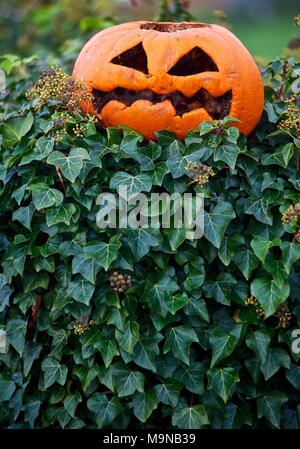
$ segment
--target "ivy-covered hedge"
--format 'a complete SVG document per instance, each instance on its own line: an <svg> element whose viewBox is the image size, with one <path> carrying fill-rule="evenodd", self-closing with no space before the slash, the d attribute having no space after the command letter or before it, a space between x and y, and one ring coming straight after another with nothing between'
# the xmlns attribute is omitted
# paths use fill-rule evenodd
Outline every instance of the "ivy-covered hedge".
<svg viewBox="0 0 300 449"><path fill-rule="evenodd" d="M41 63L32 59L25 63L11 58L1 60L7 74L7 91L2 95L0 169L0 293L1 329L7 333L8 353L0 353L0 422L2 427L68 428L97 427L185 428L300 427L300 377L299 356L292 351L292 330L300 327L300 287L299 268L300 250L296 204L300 202L299 157L299 65L294 59L273 61L264 72L267 84L265 113L255 132L246 139L233 127L225 127L231 121L204 123L181 143L168 132L159 132L158 142L143 142L142 137L130 130L104 129L77 114L60 114L51 100L37 111L33 101L25 98L25 91L41 69ZM205 192L205 225L203 238L192 242L176 229L153 230L99 229L96 224L97 194L112 191L121 183L131 186L135 192ZM216 173L201 185L192 182L186 167L189 161L204 164ZM124 294L113 291L115 272L132 280Z"/></svg>

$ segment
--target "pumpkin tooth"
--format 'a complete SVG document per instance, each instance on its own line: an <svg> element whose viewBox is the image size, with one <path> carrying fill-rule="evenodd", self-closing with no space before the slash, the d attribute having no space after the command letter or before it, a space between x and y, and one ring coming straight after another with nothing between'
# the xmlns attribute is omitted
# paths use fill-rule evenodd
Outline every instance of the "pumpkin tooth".
<svg viewBox="0 0 300 449"><path fill-rule="evenodd" d="M181 116L186 113L203 107L213 119L220 119L229 114L231 108L232 94L231 90L225 93L224 95L217 97L212 96L209 92L202 88L191 97L185 96L182 92L178 91L168 94L158 94L148 89L138 90L132 90L119 87L107 92L95 89L93 91L93 105L96 112L100 114L104 106L112 100L116 100L122 103L128 107L132 105L135 101L142 100L146 100L150 101L154 104L160 103L164 101L169 100L173 106L178 116Z"/></svg>

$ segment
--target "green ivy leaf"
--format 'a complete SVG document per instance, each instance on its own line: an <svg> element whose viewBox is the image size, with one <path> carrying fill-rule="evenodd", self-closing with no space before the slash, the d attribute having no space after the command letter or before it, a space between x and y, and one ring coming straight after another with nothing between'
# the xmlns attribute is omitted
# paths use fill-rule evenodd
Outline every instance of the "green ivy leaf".
<svg viewBox="0 0 300 449"><path fill-rule="evenodd" d="M267 206L262 198L249 198L245 201L244 208L245 214L254 215L257 220L263 223L268 225L272 225L273 221L273 218L271 213L269 210L268 206Z"/></svg>
<svg viewBox="0 0 300 449"><path fill-rule="evenodd" d="M94 285L89 282L81 277L82 276L78 276L71 282L70 283L68 289L68 294L77 301L84 304L89 305L89 303L93 295L95 289Z"/></svg>
<svg viewBox="0 0 300 449"><path fill-rule="evenodd" d="M8 322L6 327L7 339L8 344L12 345L17 352L21 355L23 354L25 346L25 336L27 328L26 322L20 319L13 319L9 321Z"/></svg>
<svg viewBox="0 0 300 449"><path fill-rule="evenodd" d="M173 380L169 380L162 384L157 385L154 387L159 402L162 402L163 404L173 406L171 407L176 407L177 404L179 400L180 393L182 389L182 385L180 383Z"/></svg>
<svg viewBox="0 0 300 449"><path fill-rule="evenodd" d="M172 417L172 425L177 427L181 429L199 429L204 426L209 424L209 419L206 411L203 405L199 404L194 406L182 408L176 411L175 412Z"/></svg>
<svg viewBox="0 0 300 449"><path fill-rule="evenodd" d="M105 394L99 393L95 393L88 399L87 404L88 409L95 413L96 417L97 424L100 429L112 423L117 416L123 411L123 407L118 399L113 397L110 401Z"/></svg>
<svg viewBox="0 0 300 449"><path fill-rule="evenodd" d="M67 157L63 152L55 151L51 152L47 159L47 163L55 166L59 168L65 178L72 182L74 182L79 175L81 171L83 166L84 160L89 160L90 157L87 151L83 148L76 147L78 148L72 148Z"/></svg>
<svg viewBox="0 0 300 449"><path fill-rule="evenodd" d="M15 210L12 217L14 221L16 220L18 221L25 227L31 231L31 221L35 211L35 207L33 203L30 203L30 205L26 207L20 207L19 209Z"/></svg>
<svg viewBox="0 0 300 449"><path fill-rule="evenodd" d="M13 118L5 122L3 126L3 145L8 147L12 147L20 141L22 137L26 135L30 130L33 124L34 120L32 113L30 111L26 116L22 117Z"/></svg>
<svg viewBox="0 0 300 449"><path fill-rule="evenodd" d="M234 169L236 164L237 158L239 154L241 151L238 145L230 144L225 144L217 147L215 151L214 158L215 161L222 161L229 165L230 169Z"/></svg>
<svg viewBox="0 0 300 449"><path fill-rule="evenodd" d="M282 168L287 168L288 164L294 153L294 145L293 143L289 143L282 146L283 147L276 151L272 151L272 153L267 153L262 155L262 164L265 165L271 165L275 164L284 167Z"/></svg>
<svg viewBox="0 0 300 449"><path fill-rule="evenodd" d="M215 368L209 369L207 373L208 379L208 388L214 390L223 400L226 403L231 396L236 383L239 382L239 375L237 371L233 368L225 367L227 368Z"/></svg>
<svg viewBox="0 0 300 449"><path fill-rule="evenodd" d="M223 237L227 227L231 220L235 217L235 213L230 203L222 202L214 207L208 214L206 211L204 218L204 234L205 238L211 242L215 247L220 248Z"/></svg>
<svg viewBox="0 0 300 449"><path fill-rule="evenodd" d="M75 418L76 409L79 403L83 401L79 392L74 393L76 394L69 394L65 397L64 402L64 407L65 409L69 414L73 418Z"/></svg>
<svg viewBox="0 0 300 449"><path fill-rule="evenodd" d="M231 335L220 330L215 330L217 331L213 332L209 339L212 349L212 356L211 363L210 367L212 368L220 361L228 357L234 350L238 342L238 338L234 335Z"/></svg>
<svg viewBox="0 0 300 449"><path fill-rule="evenodd" d="M115 368L114 371L116 389L119 397L129 396L133 394L135 391L139 391L140 393L144 393L144 383L145 379L143 374L137 371L132 371L126 366L120 365Z"/></svg>
<svg viewBox="0 0 300 449"><path fill-rule="evenodd" d="M117 172L111 177L110 184L110 188L118 190L123 197L121 189L126 189L126 194L129 199L134 195L141 192L150 192L152 185L152 179L150 175L146 174L141 174L134 176L125 172Z"/></svg>
<svg viewBox="0 0 300 449"><path fill-rule="evenodd" d="M61 223L63 223L69 226L72 218L76 211L76 207L72 204L64 203L66 204L61 204L59 207L55 208L48 209L46 212L46 218L47 224L49 227Z"/></svg>
<svg viewBox="0 0 300 449"><path fill-rule="evenodd" d="M258 330L256 331L251 333L247 335L246 342L247 346L254 351L257 357L261 364L265 364L269 350L271 340L271 336L269 334L266 330Z"/></svg>
<svg viewBox="0 0 300 449"><path fill-rule="evenodd" d="M289 274L293 265L296 261L300 260L300 246L298 243L292 242L293 243L289 242L283 241L285 242L281 242L280 247L282 251L283 257L283 261L284 267L287 273L288 274Z"/></svg>
<svg viewBox="0 0 300 449"><path fill-rule="evenodd" d="M182 368L178 370L175 374L175 378L179 380L184 386L187 389L191 392L200 395L204 394L204 378L206 374L207 366L198 362L195 362L190 366L186 368Z"/></svg>
<svg viewBox="0 0 300 449"><path fill-rule="evenodd" d="M127 322L123 331L121 331L117 329L115 331L115 336L120 348L129 353L132 354L134 353L134 348L136 344L139 340L140 335L139 330L139 325L137 322L133 321L127 321Z"/></svg>
<svg viewBox="0 0 300 449"><path fill-rule="evenodd" d="M157 232L150 231L149 229L140 228L138 229L127 229L125 232L126 236L125 241L131 250L134 256L136 262L141 259L147 254L148 254L151 248L159 245L160 241L158 237Z"/></svg>
<svg viewBox="0 0 300 449"><path fill-rule="evenodd" d="M58 206L62 203L64 198L62 193L56 189L50 187L48 184L40 182L41 183L32 184L28 187L32 192L33 202L37 210L39 210L53 206Z"/></svg>
<svg viewBox="0 0 300 449"><path fill-rule="evenodd" d="M250 277L253 270L254 270L258 267L260 263L258 258L253 254L253 252L245 247L239 247L241 248L237 249L233 258L234 263L235 263L238 268L243 274L248 281Z"/></svg>
<svg viewBox="0 0 300 449"><path fill-rule="evenodd" d="M169 148L169 153L170 155L167 161L167 165L172 175L175 179L180 177L187 173L186 169L186 165L190 162L197 162L203 154L203 149L199 149L196 151L189 154L185 154L185 148L183 144L176 140L172 142Z"/></svg>
<svg viewBox="0 0 300 449"><path fill-rule="evenodd" d="M274 280L266 277L256 278L251 284L251 294L257 299L264 309L266 318L270 316L277 310L278 306L284 302L288 297L290 292L290 288L287 282L280 287L279 287Z"/></svg>
<svg viewBox="0 0 300 449"><path fill-rule="evenodd" d="M154 390L150 390L144 393L140 392L135 393L132 403L134 415L142 422L145 423L152 413L157 407L158 403L155 391Z"/></svg>
<svg viewBox="0 0 300 449"><path fill-rule="evenodd" d="M207 281L203 287L205 295L209 298L213 298L220 303L226 305L230 305L231 299L232 288L236 285L237 281L233 277L233 276L228 273L224 273L219 275L216 281Z"/></svg>
<svg viewBox="0 0 300 449"><path fill-rule="evenodd" d="M264 417L271 422L274 426L278 428L280 427L281 409L282 404L288 400L285 394L279 391L273 391L272 393L268 393L263 396L257 400L257 414L258 418Z"/></svg>
<svg viewBox="0 0 300 449"><path fill-rule="evenodd" d="M268 352L264 363L262 364L261 369L264 375L265 380L270 379L281 367L290 368L290 358L286 351L280 348L270 348Z"/></svg>
<svg viewBox="0 0 300 449"><path fill-rule="evenodd" d="M15 390L16 390L16 386L14 382L12 381L6 380L0 377L0 400L1 402L8 401L10 400Z"/></svg>
<svg viewBox="0 0 300 449"><path fill-rule="evenodd" d="M166 296L165 301L165 305L167 310L173 315L175 315L177 311L183 308L189 301L189 299L186 293L178 293L177 295L171 296Z"/></svg>
<svg viewBox="0 0 300 449"><path fill-rule="evenodd" d="M51 357L46 357L48 358L44 359L41 365L42 370L44 373L44 378L43 376L44 383L44 387L47 388L54 384L56 382L60 384L60 385L64 385L66 381L68 369L65 365L61 365L58 361Z"/></svg>
<svg viewBox="0 0 300 449"><path fill-rule="evenodd" d="M184 363L188 365L190 364L189 357L189 351L190 347L193 342L199 342L197 335L194 330L194 329L188 326L179 326L171 328L168 332L167 337L164 347L164 354L169 353L167 352L172 351L175 357L182 361Z"/></svg>

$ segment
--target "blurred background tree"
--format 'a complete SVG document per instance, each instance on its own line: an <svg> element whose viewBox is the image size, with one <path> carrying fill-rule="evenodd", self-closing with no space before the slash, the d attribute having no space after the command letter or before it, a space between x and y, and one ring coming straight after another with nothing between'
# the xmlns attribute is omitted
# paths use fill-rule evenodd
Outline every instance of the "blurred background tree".
<svg viewBox="0 0 300 449"><path fill-rule="evenodd" d="M0 53L17 53L23 56L27 56L34 53L54 59L59 54L63 54L66 60L72 59L83 43L95 32L122 21L139 20L167 20L178 21L194 19L195 20L219 23L228 26L227 16L229 18L230 26L232 30L255 56L268 59L279 55L283 52L288 40L297 46L297 29L292 24L292 18L298 13L297 8L298 0L146 0L75 0L55 0L0 0L0 27L1 31L0 48Z"/></svg>

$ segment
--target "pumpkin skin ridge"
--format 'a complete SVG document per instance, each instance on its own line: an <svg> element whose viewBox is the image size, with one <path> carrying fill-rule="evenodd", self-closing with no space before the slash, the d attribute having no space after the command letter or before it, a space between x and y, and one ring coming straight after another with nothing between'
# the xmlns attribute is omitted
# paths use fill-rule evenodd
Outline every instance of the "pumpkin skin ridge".
<svg viewBox="0 0 300 449"><path fill-rule="evenodd" d="M232 124L247 136L259 121L263 108L263 86L259 70L247 49L243 45L230 31L218 25L210 24L192 28L189 21L184 23L190 26L186 29L166 32L140 28L141 25L154 22L139 21L115 26L96 34L82 49L74 67L74 78L86 84L89 88L107 92L119 87L130 90L151 90L156 94L166 95L178 91L187 97L191 97L202 88L215 97L224 95L228 90L232 90L231 108L228 115L238 118L241 122ZM148 104L148 115L136 106L131 110L132 117L125 104L120 118L121 122L117 123L116 114L121 111L118 106L115 112L111 106L98 114L91 103L81 102L82 109L96 115L104 126L116 126L121 123L140 132L150 138L155 138L154 130L150 137L148 129L153 127L148 124L153 120L152 113L159 111ZM198 47L206 53L217 66L218 71L210 71L182 76L171 75L167 73L178 61L194 47ZM155 119L158 129L166 129L165 124L181 138L191 129L199 125L203 119L211 120L210 116L196 109L192 111L185 112L175 120L176 115L167 108L165 119L161 107L159 113L161 124ZM141 43L147 55L148 75L129 67L110 63L113 58ZM142 113L143 122L136 117ZM193 119L188 125L187 121L192 115ZM195 117L199 111L197 124ZM92 64L87 62L92 59ZM171 129L173 125L177 129Z"/></svg>

